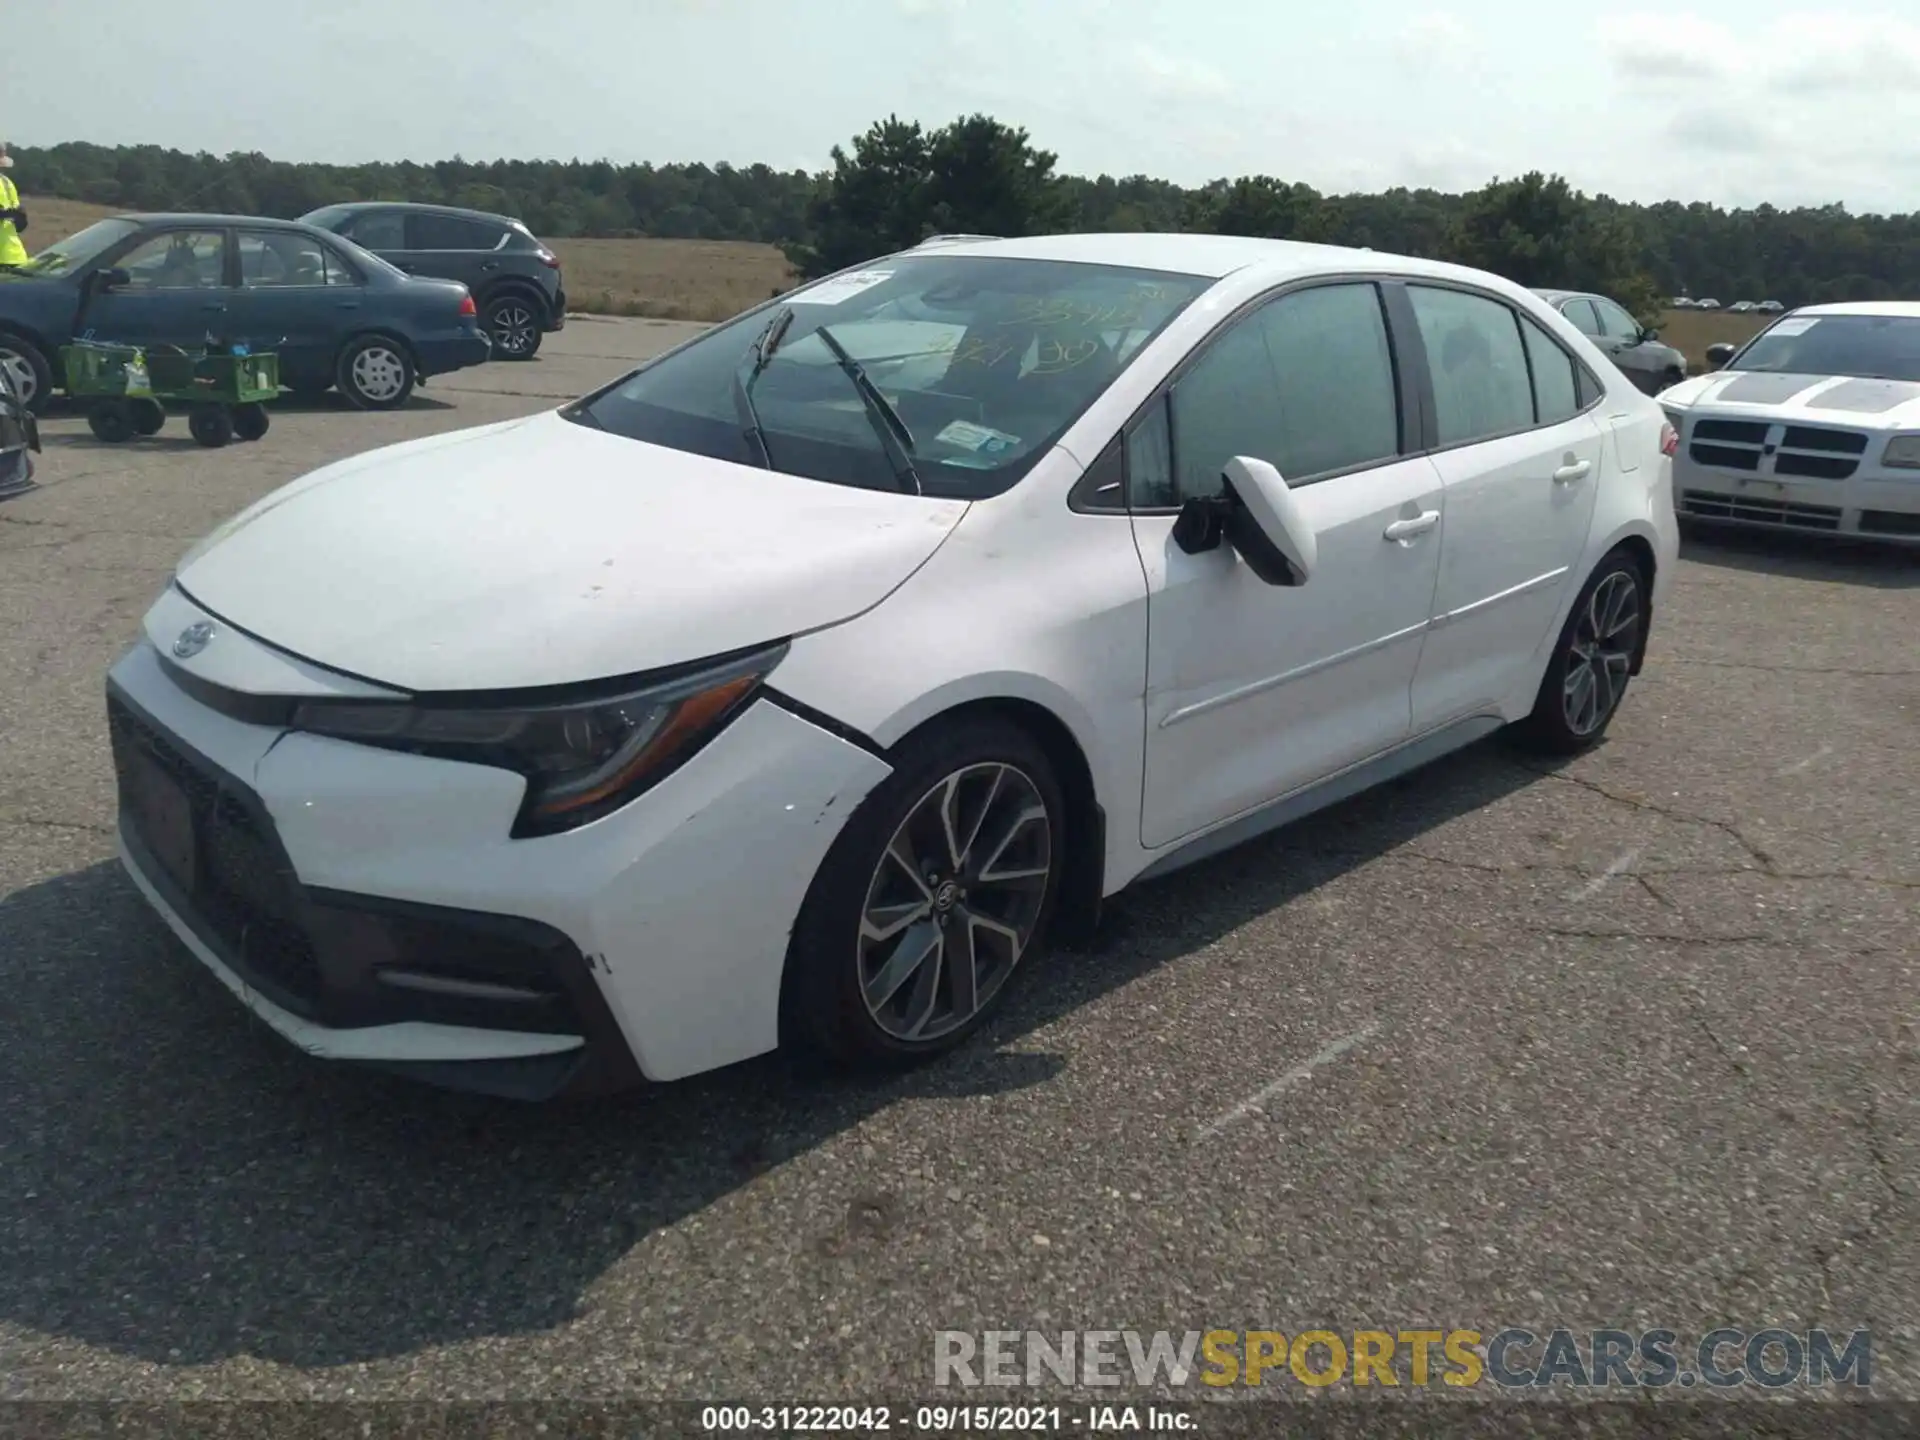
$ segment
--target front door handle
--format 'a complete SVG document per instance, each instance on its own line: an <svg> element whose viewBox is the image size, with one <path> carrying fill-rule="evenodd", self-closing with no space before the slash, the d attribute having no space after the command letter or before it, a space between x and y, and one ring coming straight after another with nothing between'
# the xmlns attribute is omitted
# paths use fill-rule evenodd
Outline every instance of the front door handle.
<svg viewBox="0 0 1920 1440"><path fill-rule="evenodd" d="M1393 542L1404 542L1436 527L1441 517L1441 512L1437 510L1427 510L1415 517L1395 521L1388 525L1384 532L1384 539Z"/></svg>
<svg viewBox="0 0 1920 1440"><path fill-rule="evenodd" d="M1568 461L1553 472L1553 480L1560 484L1570 484L1585 478L1591 471L1591 462L1584 459Z"/></svg>

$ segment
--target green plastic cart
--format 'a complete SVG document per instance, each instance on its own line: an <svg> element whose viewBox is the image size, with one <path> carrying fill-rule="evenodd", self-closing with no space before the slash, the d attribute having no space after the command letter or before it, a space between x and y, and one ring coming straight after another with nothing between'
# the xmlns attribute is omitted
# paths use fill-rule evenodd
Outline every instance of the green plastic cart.
<svg viewBox="0 0 1920 1440"><path fill-rule="evenodd" d="M167 421L166 401L189 406L189 431L201 446L222 447L237 438L246 442L262 438L270 427L266 403L279 395L278 359L274 353L236 353L220 350L190 351L171 346L146 348L83 340L61 350L68 396L88 401L88 423L96 437L111 444L157 433Z"/></svg>

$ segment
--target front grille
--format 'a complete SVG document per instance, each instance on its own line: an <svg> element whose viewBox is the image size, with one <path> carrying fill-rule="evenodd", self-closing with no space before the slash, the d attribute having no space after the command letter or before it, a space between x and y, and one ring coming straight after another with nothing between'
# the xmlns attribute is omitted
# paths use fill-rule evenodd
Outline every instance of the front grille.
<svg viewBox="0 0 1920 1440"><path fill-rule="evenodd" d="M1860 432L1809 426L1781 426L1777 443L1768 439L1774 428L1765 422L1707 419L1694 422L1688 455L1695 463L1719 469L1749 473L1761 472L1763 458L1772 455L1771 473L1782 476L1842 481L1854 475L1867 446L1867 436Z"/></svg>
<svg viewBox="0 0 1920 1440"><path fill-rule="evenodd" d="M1680 508L1682 514L1710 519L1735 520L1811 530L1833 531L1839 529L1842 513L1841 508L1686 489L1682 494Z"/></svg>
<svg viewBox="0 0 1920 1440"><path fill-rule="evenodd" d="M315 949L298 920L294 881L265 820L202 763L117 698L109 696L107 713L114 761L123 797L133 782L134 766L153 765L185 793L190 813L194 865L191 894L185 897L196 919L210 929L246 974L279 990L290 1007L311 1013L320 1000L321 976ZM157 838L141 833L140 839L151 847ZM129 812L137 829L138 812Z"/></svg>
<svg viewBox="0 0 1920 1440"><path fill-rule="evenodd" d="M1889 536L1920 537L1920 513L1866 510L1861 513L1860 526L1862 532Z"/></svg>

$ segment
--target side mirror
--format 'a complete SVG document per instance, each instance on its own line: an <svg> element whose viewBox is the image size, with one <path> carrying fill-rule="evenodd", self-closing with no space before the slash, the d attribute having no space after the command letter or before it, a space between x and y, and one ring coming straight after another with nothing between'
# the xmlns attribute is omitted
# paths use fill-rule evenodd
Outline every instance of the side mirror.
<svg viewBox="0 0 1920 1440"><path fill-rule="evenodd" d="M1279 586L1305 585L1317 564L1317 536L1296 497L1274 466L1257 458L1241 456L1230 459L1223 468L1221 494L1187 500L1173 528L1173 540L1189 555L1217 548L1224 539L1264 583Z"/></svg>
<svg viewBox="0 0 1920 1440"><path fill-rule="evenodd" d="M1737 346L1726 342L1711 344L1706 350L1706 358L1709 369L1717 370L1724 367L1734 355Z"/></svg>
<svg viewBox="0 0 1920 1440"><path fill-rule="evenodd" d="M1657 328L1641 328L1638 343L1651 343L1657 341L1660 333Z"/></svg>

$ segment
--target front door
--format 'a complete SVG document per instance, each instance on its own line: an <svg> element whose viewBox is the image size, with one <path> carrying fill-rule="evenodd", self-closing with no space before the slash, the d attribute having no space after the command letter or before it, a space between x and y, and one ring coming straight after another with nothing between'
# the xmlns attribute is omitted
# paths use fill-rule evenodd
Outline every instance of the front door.
<svg viewBox="0 0 1920 1440"><path fill-rule="evenodd" d="M500 272L499 249L507 234L502 226L474 218L428 211L413 211L406 214L407 247L404 257L407 268L422 275L464 282L477 300Z"/></svg>
<svg viewBox="0 0 1920 1440"><path fill-rule="evenodd" d="M1150 591L1142 843L1161 847L1266 803L1405 740L1410 726L1410 689L1434 592L1442 530L1442 486L1429 459L1406 456L1400 392L1379 290L1370 282L1343 282L1286 293L1230 324L1130 431L1126 449L1134 533ZM1227 548L1188 555L1171 538L1178 505L1190 496L1218 493L1223 465L1236 454L1266 459L1294 486L1317 532L1318 568L1303 587L1265 585Z"/></svg>
<svg viewBox="0 0 1920 1440"><path fill-rule="evenodd" d="M170 344L192 349L202 346L210 336L223 338L231 321L229 310L234 291L229 283L228 232L223 228L188 228L147 232L128 249L104 264L127 271L128 284L91 294L76 325L76 335L102 341L147 346Z"/></svg>
<svg viewBox="0 0 1920 1440"><path fill-rule="evenodd" d="M1421 731L1497 706L1529 672L1529 664L1548 636L1568 589L1584 582L1574 568L1584 553L1606 456L1604 431L1588 403L1602 394L1596 381L1581 378L1575 359L1540 326L1500 299L1474 292L1413 284L1407 288L1432 380L1438 446L1433 460L1445 482L1447 522L1431 629L1414 687L1413 724Z"/></svg>

